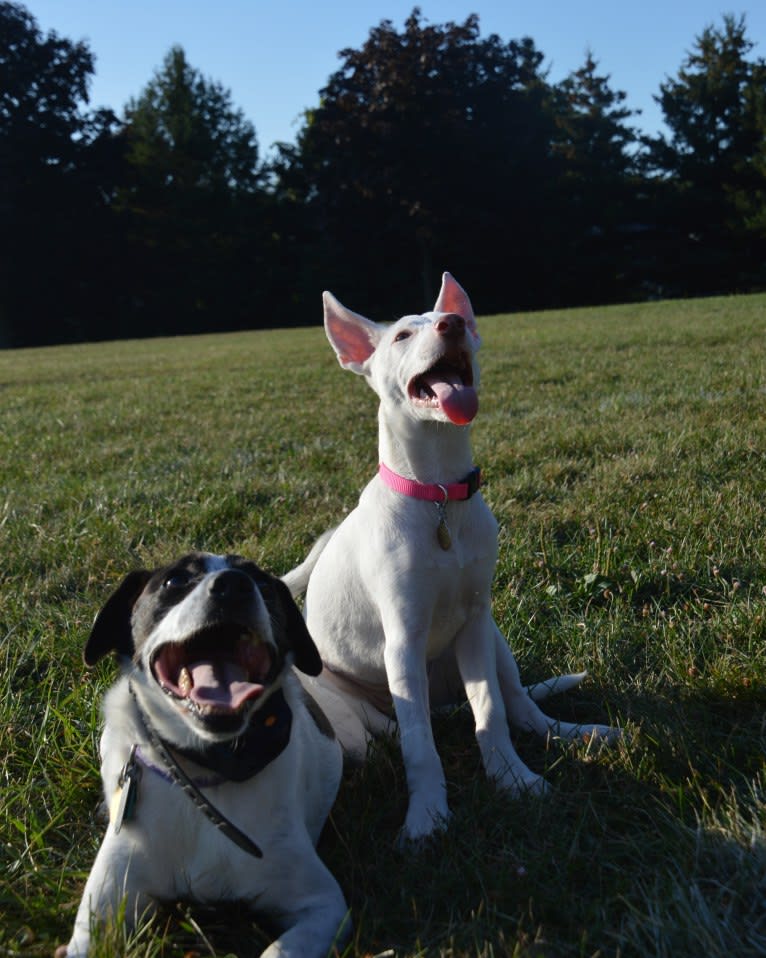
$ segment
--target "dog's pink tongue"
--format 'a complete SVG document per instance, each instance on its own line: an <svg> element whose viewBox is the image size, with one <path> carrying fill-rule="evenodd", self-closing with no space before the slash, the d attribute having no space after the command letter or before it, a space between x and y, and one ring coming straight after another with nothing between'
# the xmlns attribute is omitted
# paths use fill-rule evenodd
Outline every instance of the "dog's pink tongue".
<svg viewBox="0 0 766 958"><path fill-rule="evenodd" d="M189 665L193 686L189 694L190 699L200 705L223 707L236 711L249 699L259 696L263 690L262 685L247 681L247 674L241 666L234 662L225 660L218 662L202 660Z"/></svg>
<svg viewBox="0 0 766 958"><path fill-rule="evenodd" d="M470 423L476 415L478 410L478 395L475 387L465 385L458 374L445 374L441 371L425 375L424 380L436 396L439 406L454 424L463 425Z"/></svg>

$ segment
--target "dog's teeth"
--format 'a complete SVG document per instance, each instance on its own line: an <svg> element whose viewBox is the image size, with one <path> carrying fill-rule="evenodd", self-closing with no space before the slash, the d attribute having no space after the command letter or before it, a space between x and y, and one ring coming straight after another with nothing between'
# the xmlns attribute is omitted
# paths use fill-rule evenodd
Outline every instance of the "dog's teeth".
<svg viewBox="0 0 766 958"><path fill-rule="evenodd" d="M177 685L179 689L184 696L188 696L193 687L193 682L191 674L187 667L183 666L179 673Z"/></svg>

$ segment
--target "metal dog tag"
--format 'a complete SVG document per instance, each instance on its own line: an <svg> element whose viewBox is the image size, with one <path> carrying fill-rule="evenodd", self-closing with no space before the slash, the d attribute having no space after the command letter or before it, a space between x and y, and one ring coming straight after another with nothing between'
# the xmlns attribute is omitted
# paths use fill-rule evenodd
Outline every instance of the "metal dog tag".
<svg viewBox="0 0 766 958"><path fill-rule="evenodd" d="M136 760L135 755L137 745L134 744L118 779L118 788L113 797L110 810L110 819L113 825L115 833L119 833L124 822L128 822L134 818L138 794L138 785L141 775L141 769Z"/></svg>
<svg viewBox="0 0 766 958"><path fill-rule="evenodd" d="M451 535L448 527L444 519L441 519L437 529L437 538L440 546L444 551L448 551L451 547Z"/></svg>
<svg viewBox="0 0 766 958"><path fill-rule="evenodd" d="M437 539L442 550L446 551L450 549L452 541L450 531L446 521L446 501L435 503L439 516L439 523L437 529Z"/></svg>

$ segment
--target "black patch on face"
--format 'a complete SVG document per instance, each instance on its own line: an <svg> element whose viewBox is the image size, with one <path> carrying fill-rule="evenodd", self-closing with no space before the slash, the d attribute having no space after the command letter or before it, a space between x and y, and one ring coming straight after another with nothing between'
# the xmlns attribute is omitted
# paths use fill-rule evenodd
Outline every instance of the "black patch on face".
<svg viewBox="0 0 766 958"><path fill-rule="evenodd" d="M317 649L306 627L305 622L287 587L280 579L265 572L252 562L235 555L226 555L226 559L232 566L245 572L253 579L265 603L271 620L273 635L282 656L291 651L294 655L295 667L309 675L318 675L322 669L322 663Z"/></svg>
<svg viewBox="0 0 766 958"><path fill-rule="evenodd" d="M184 600L207 574L206 555L198 553L192 553L172 564L153 572L135 605L132 617L133 634L137 646L146 639L172 608Z"/></svg>

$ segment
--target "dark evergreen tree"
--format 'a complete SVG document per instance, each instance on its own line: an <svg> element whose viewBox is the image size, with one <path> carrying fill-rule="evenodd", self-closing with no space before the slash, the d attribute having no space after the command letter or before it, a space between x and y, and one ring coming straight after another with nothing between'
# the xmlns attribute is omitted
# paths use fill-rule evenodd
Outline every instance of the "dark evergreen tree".
<svg viewBox="0 0 766 958"><path fill-rule="evenodd" d="M561 161L559 182L561 216L568 232L566 248L562 256L565 277L561 282L567 302L601 302L636 296L641 279L629 265L645 232L644 211L640 202L642 182L638 132L629 122L637 113L626 106L627 93L611 89L608 77L599 73L597 60L588 52L585 63L558 84L555 115L557 130L554 151Z"/></svg>
<svg viewBox="0 0 766 958"><path fill-rule="evenodd" d="M125 114L125 133L130 174L115 203L128 231L134 288L131 309L146 334L187 332L204 329L231 329L264 323L256 304L264 299L264 283L270 282L263 243L268 201L262 191L255 129L233 105L229 91L190 66L181 47L174 47L140 96L128 104Z"/></svg>
<svg viewBox="0 0 766 958"><path fill-rule="evenodd" d="M745 17L726 16L720 29L709 25L698 38L675 78L669 78L661 85L658 100L671 133L650 142L654 167L673 187L672 202L665 207L668 229L676 236L677 248L672 280L681 292L730 291L766 281L766 60L749 57L755 44L747 38Z"/></svg>

